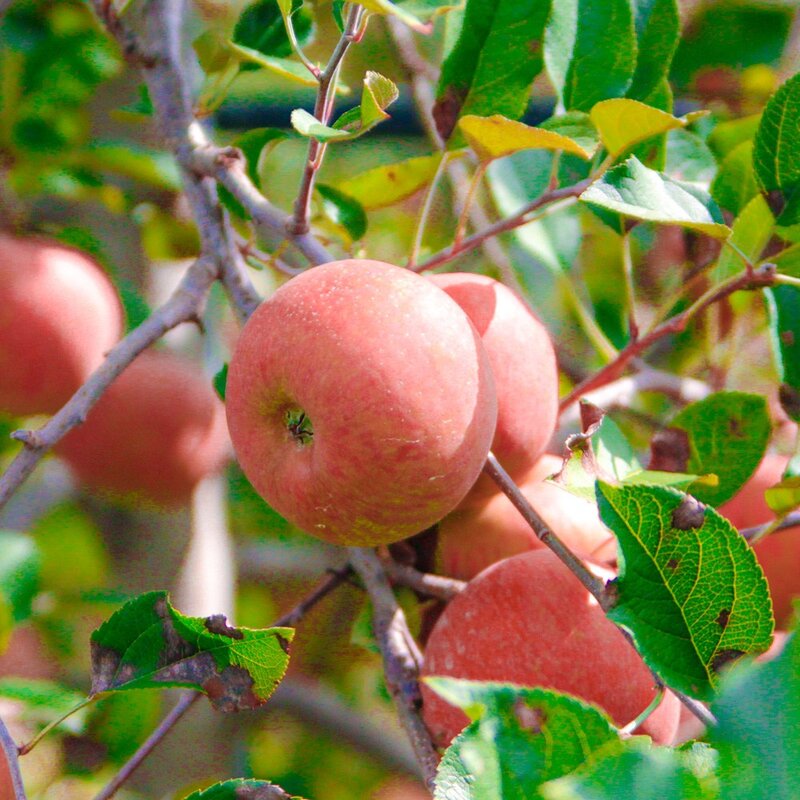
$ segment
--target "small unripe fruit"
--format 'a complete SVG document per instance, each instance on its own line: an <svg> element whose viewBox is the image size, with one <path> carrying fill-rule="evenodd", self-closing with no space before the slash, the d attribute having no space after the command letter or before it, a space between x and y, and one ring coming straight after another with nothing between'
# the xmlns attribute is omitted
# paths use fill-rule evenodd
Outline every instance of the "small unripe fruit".
<svg viewBox="0 0 800 800"><path fill-rule="evenodd" d="M462 580L470 580L491 564L517 554L546 547L504 493L498 491L483 503L456 509L438 524L437 571ZM545 453L519 485L521 491L558 537L578 556L600 563L614 560L616 553L616 538L601 522L596 505L573 495L544 479L561 470L562 459Z"/></svg>
<svg viewBox="0 0 800 800"><path fill-rule="evenodd" d="M82 484L98 492L167 507L185 504L199 481L223 467L229 449L223 407L208 381L193 362L164 351L145 351L135 359L109 387L89 413L86 421L68 434L54 449L64 458Z"/></svg>
<svg viewBox="0 0 800 800"><path fill-rule="evenodd" d="M113 285L100 268L84 254L60 244L39 239L26 239L0 234L0 411L19 416L57 411L85 381L119 339L123 329L122 308Z"/></svg>
<svg viewBox="0 0 800 800"><path fill-rule="evenodd" d="M498 562L474 578L460 595L450 602L431 633L425 649L424 676L448 676L465 679L509 682L530 687L538 686L568 693L600 706L619 727L634 720L653 700L656 691L651 673L617 627L609 621L583 585L550 550L536 550ZM467 717L423 685L423 716L436 743L444 747L467 724ZM677 697L668 693L638 732L650 734L657 743L669 743L676 732L679 714Z"/></svg>
<svg viewBox="0 0 800 800"><path fill-rule="evenodd" d="M546 448L554 432L558 413L558 373L555 353L547 330L526 304L509 288L488 276L466 273L447 273L429 276L431 280L451 296L465 312L477 330L486 349L494 377L498 401L498 419L491 450L513 479L521 478L533 465ZM488 476L482 475L465 500L464 505L478 501L494 493L496 486Z"/></svg>
<svg viewBox="0 0 800 800"><path fill-rule="evenodd" d="M283 516L310 534L333 543L365 546L401 540L437 522L460 502L481 471L493 436L497 413L495 391L487 355L476 332L459 306L431 282L407 270L374 260L346 260L318 266L292 279L257 309L242 331L229 369L226 398L228 424L239 463L258 493Z"/></svg>

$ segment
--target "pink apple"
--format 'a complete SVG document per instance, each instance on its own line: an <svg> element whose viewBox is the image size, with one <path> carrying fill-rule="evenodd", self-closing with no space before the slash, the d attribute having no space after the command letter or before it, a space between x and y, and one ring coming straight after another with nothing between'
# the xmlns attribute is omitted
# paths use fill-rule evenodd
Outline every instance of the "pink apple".
<svg viewBox="0 0 800 800"><path fill-rule="evenodd" d="M254 487L276 510L309 534L334 543L365 546L398 541L435 523L459 503L479 475L493 437L497 411L491 368L479 337L458 305L431 282L409 271L374 260L345 260L318 266L292 279L259 307L243 330L229 368L227 391L228 424L238 460Z"/></svg>
<svg viewBox="0 0 800 800"><path fill-rule="evenodd" d="M558 377L555 353L547 330L526 304L506 286L486 276L466 272L430 275L430 280L449 294L463 309L479 333L488 354L495 381L498 401L498 421L491 450L514 480L522 477L545 450L553 434L558 414ZM482 475L467 497L465 505L479 500L493 493L497 487L488 476Z"/></svg>
<svg viewBox="0 0 800 800"><path fill-rule="evenodd" d="M56 242L32 238L20 238L0 233L0 410L15 416L56 412L83 383L121 336L123 327L122 307L112 284L103 271L85 254Z"/></svg>
<svg viewBox="0 0 800 800"><path fill-rule="evenodd" d="M438 524L437 567L442 574L468 581L490 565L504 558L545 547L505 494L498 490L482 503L457 508ZM561 470L562 458L545 453L519 485L521 491L556 534L576 555L601 563L615 560L616 539L600 520L596 505L573 495L544 479Z"/></svg>
<svg viewBox="0 0 800 800"><path fill-rule="evenodd" d="M600 706L619 727L633 721L649 704L657 693L652 676L643 661L574 575L548 550L535 550L500 561L476 576L461 594L450 602L432 630L425 648L424 676L447 676L466 679L509 682L525 686L548 688L573 695ZM445 747L467 723L467 717L423 684L423 716L436 743ZM679 713L677 698L669 692L638 731L652 736L657 743L670 743L677 729Z"/></svg>

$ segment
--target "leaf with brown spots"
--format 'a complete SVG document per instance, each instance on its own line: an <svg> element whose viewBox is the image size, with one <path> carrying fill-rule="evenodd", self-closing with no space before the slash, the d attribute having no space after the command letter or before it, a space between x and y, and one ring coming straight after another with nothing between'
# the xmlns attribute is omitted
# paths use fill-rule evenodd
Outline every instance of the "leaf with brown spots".
<svg viewBox="0 0 800 800"><path fill-rule="evenodd" d="M279 787L267 781L247 779L234 779L215 784L203 790L196 791L185 797L184 800L302 800L302 798L290 795Z"/></svg>
<svg viewBox="0 0 800 800"><path fill-rule="evenodd" d="M783 408L787 415L796 422L800 421L800 289L790 285L780 285L764 291L768 309L773 348L778 368L778 377L780 382L779 397Z"/></svg>
<svg viewBox="0 0 800 800"><path fill-rule="evenodd" d="M182 686L205 692L217 710L232 711L255 707L266 701L285 673L288 662L288 646L294 631L290 628L253 629L231 627L222 614L201 618L182 615L170 605L166 591L157 591L141 595L129 601L93 633L91 638L92 678L91 695L120 690Z"/></svg>
<svg viewBox="0 0 800 800"><path fill-rule="evenodd" d="M558 778L591 761L601 752L615 752L623 748L618 733L609 720L599 709L568 695L540 688L527 688L499 683L488 683L439 677L425 679L431 688L451 703L461 708L473 721L451 744L441 761L436 780L435 800L484 800L488 798L536 798L541 796L537 789L542 782Z"/></svg>
<svg viewBox="0 0 800 800"><path fill-rule="evenodd" d="M728 661L730 653L757 654L769 648L773 626L772 612L766 580L751 548L725 518L688 495L663 486L614 486L598 481L598 499L602 521L618 536L620 573L616 582L617 600L607 616L630 631L645 662L670 686L699 699L710 699L719 682L719 666Z"/></svg>

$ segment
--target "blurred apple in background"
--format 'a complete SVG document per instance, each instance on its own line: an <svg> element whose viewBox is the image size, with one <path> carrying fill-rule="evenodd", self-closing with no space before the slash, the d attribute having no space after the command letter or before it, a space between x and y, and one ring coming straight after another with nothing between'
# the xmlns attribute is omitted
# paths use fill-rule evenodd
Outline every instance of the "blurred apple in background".
<svg viewBox="0 0 800 800"><path fill-rule="evenodd" d="M56 412L85 381L119 339L123 330L123 311L114 287L103 271L85 254L58 243L36 238L20 238L0 233L0 401L0 410L18 416Z"/></svg>

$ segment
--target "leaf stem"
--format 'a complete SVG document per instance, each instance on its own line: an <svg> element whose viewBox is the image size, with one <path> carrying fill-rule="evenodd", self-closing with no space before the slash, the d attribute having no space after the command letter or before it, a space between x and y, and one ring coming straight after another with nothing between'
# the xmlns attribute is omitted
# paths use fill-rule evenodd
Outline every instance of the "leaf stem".
<svg viewBox="0 0 800 800"><path fill-rule="evenodd" d="M580 296L569 273L565 272L560 272L557 279L558 285L565 293L568 300L577 316L587 337L606 362L610 361L617 357L618 351L604 333Z"/></svg>
<svg viewBox="0 0 800 800"><path fill-rule="evenodd" d="M439 163L426 192L417 222L416 228L408 263L407 267L414 270L421 248L425 230L431 210L436 190L450 158L450 151L443 150Z"/></svg>
<svg viewBox="0 0 800 800"><path fill-rule="evenodd" d="M625 300L628 316L628 321L630 341L632 342L638 340L639 328L636 319L635 293L633 277L633 269L630 236L628 232L624 232L621 237L621 250L624 278Z"/></svg>
<svg viewBox="0 0 800 800"><path fill-rule="evenodd" d="M775 283L779 284L788 285L800 288L800 277L796 277L783 274L777 274L775 277Z"/></svg>
<svg viewBox="0 0 800 800"><path fill-rule="evenodd" d="M359 40L363 33L362 22L365 10L358 4L353 4L349 10L344 32L337 43L325 69L318 76L319 85L314 110L314 117L325 125L329 122L333 109L336 83L341 64L351 44ZM294 209L293 217L287 222L287 233L294 235L302 235L309 231L309 222L312 192L316 176L322 164L327 145L311 137L308 147L306 163Z"/></svg>
<svg viewBox="0 0 800 800"><path fill-rule="evenodd" d="M72 715L90 704L95 700L96 695L90 695L57 719L49 723L28 742L18 747L18 755L23 756L30 752L47 734L58 726Z"/></svg>
<svg viewBox="0 0 800 800"><path fill-rule="evenodd" d="M479 163L470 181L466 195L463 203L463 207L456 226L452 248L457 251L463 240L473 200L488 166L488 162L484 163Z"/></svg>
<svg viewBox="0 0 800 800"><path fill-rule="evenodd" d="M652 714L660 704L665 694L665 688L663 684L658 684L656 693L651 701L645 709L633 720L620 729L620 733L626 735L630 735L644 723Z"/></svg>

